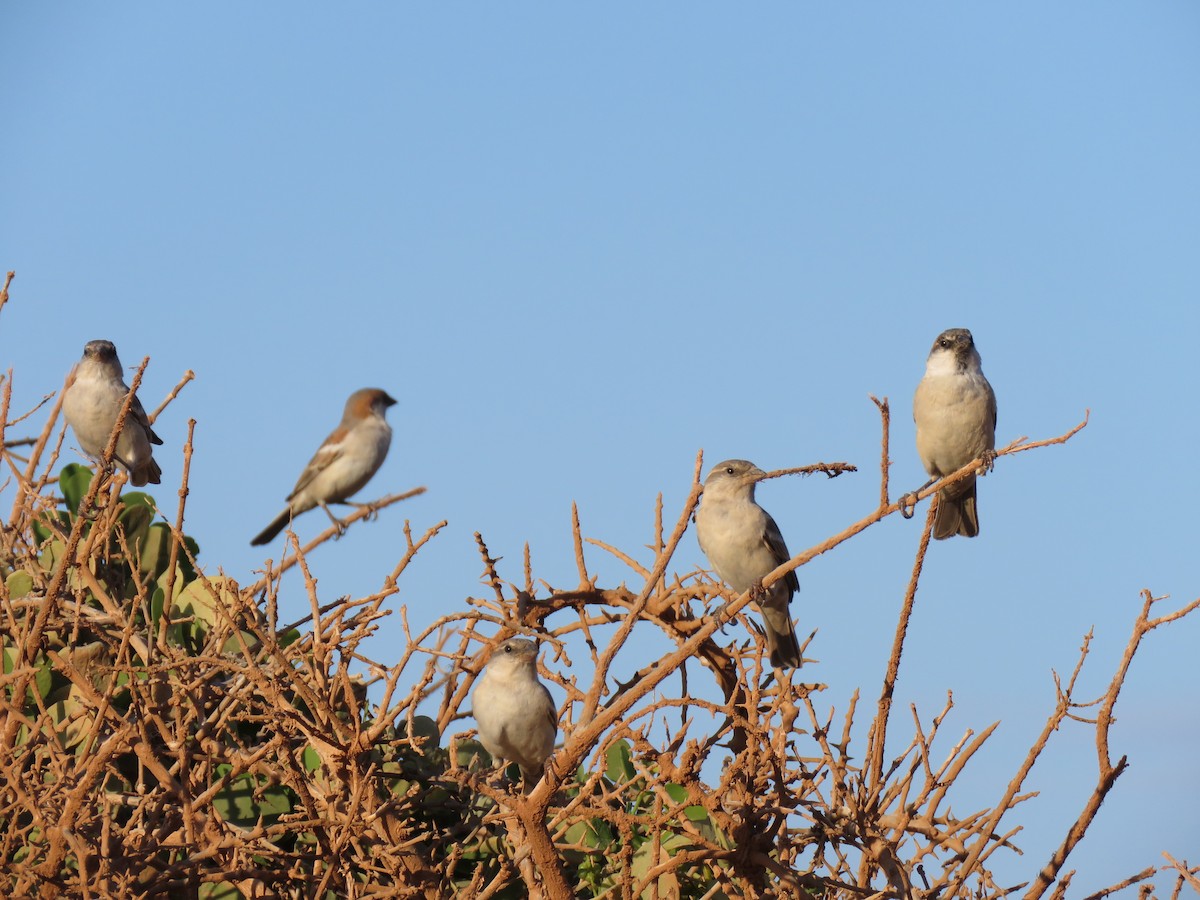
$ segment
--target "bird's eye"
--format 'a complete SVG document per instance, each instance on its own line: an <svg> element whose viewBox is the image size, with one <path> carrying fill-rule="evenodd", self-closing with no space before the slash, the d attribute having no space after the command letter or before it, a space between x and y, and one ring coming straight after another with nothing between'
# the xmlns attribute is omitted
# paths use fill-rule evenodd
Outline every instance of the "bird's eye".
<svg viewBox="0 0 1200 900"><path fill-rule="evenodd" d="M505 645L503 649L505 653L511 653L513 649L511 645Z"/></svg>
<svg viewBox="0 0 1200 900"><path fill-rule="evenodd" d="M727 467L725 471L729 475L734 475L735 471L733 467Z"/></svg>
<svg viewBox="0 0 1200 900"><path fill-rule="evenodd" d="M939 342L940 346L944 348L949 348L951 345L951 341L946 338L942 338Z"/></svg>

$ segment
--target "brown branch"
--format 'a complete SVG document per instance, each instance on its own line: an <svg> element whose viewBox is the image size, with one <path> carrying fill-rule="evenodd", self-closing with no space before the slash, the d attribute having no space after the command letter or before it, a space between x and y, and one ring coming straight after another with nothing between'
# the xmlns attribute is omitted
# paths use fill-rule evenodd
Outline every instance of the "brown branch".
<svg viewBox="0 0 1200 900"><path fill-rule="evenodd" d="M1164 851L1163 855L1174 869L1178 872L1180 878L1184 881L1195 891L1200 895L1200 880L1196 877L1198 872L1200 872L1200 867L1189 867L1186 862L1181 862L1174 859L1170 853Z"/></svg>
<svg viewBox="0 0 1200 900"><path fill-rule="evenodd" d="M1102 900L1102 898L1153 877L1157 870L1154 866L1150 866L1142 871L1130 876L1122 881L1102 890L1089 895L1082 900Z"/></svg>
<svg viewBox="0 0 1200 900"><path fill-rule="evenodd" d="M1200 598L1174 612L1156 619L1149 618L1152 607L1160 598L1153 598L1149 590L1142 590L1143 606L1134 624L1133 631L1105 695L1095 724L1099 774L1097 784L1085 806L1048 862L1025 895L1025 900L1037 900L1054 880L1075 846L1082 840L1109 791L1128 765L1123 755L1114 766L1111 762L1109 747L1109 733L1113 719L1113 711L1133 659L1145 635L1163 624L1178 620L1200 607ZM1060 700L1060 710L1069 697L1079 670L1077 666L1064 700Z"/></svg>
<svg viewBox="0 0 1200 900"><path fill-rule="evenodd" d="M425 493L427 489L421 486L399 494L387 495L370 503L359 506L349 515L341 520L346 527L356 522L371 517L381 510L397 503ZM255 592L265 589L268 584L296 565L298 561L297 555L288 556L286 552L278 567L272 567L270 559L263 578L253 584L248 590ZM339 538L342 533L337 527L332 525L312 539L300 549L300 553L307 554L328 541Z"/></svg>
<svg viewBox="0 0 1200 900"><path fill-rule="evenodd" d="M931 505L919 543L909 583L903 601L881 694L878 703L878 711L869 731L867 741L868 776L867 785L872 797L877 797L882 789L882 764L885 748L887 728L901 656L913 610L919 581L931 537L936 505Z"/></svg>
<svg viewBox="0 0 1200 900"><path fill-rule="evenodd" d="M9 270L6 275L3 287L0 290L0 309L1 311L9 299L9 287L15 275L15 271Z"/></svg>
<svg viewBox="0 0 1200 900"><path fill-rule="evenodd" d="M870 398L880 412L882 429L881 446L881 456L880 507L887 507L889 503L889 475L891 462L890 457L890 409L887 396L881 400L870 394Z"/></svg>
<svg viewBox="0 0 1200 900"><path fill-rule="evenodd" d="M155 423L159 416L171 402L175 400L182 389L186 385L195 378L194 372L189 369L184 374L181 379L162 402L148 417L151 424Z"/></svg>
<svg viewBox="0 0 1200 900"><path fill-rule="evenodd" d="M167 575L163 608L158 636L158 642L160 646L165 642L170 620L170 611L175 599L174 587L176 582L179 551L182 538L186 500L189 494L190 467L193 453L193 442L196 419L188 419L188 435L183 448L183 467L180 486L178 493L179 500L169 553Z"/></svg>

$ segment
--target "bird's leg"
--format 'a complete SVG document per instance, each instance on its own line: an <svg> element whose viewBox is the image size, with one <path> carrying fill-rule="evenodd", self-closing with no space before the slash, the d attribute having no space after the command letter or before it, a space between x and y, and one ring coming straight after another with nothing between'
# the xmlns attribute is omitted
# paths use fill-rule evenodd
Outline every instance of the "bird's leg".
<svg viewBox="0 0 1200 900"><path fill-rule="evenodd" d="M910 519L914 516L916 506L918 502L917 495L935 482L937 478L931 478L914 491L905 494L898 498L898 509L904 519Z"/></svg>
<svg viewBox="0 0 1200 900"><path fill-rule="evenodd" d="M347 531L347 527L346 523L334 516L325 501L319 501L319 504L334 525L337 530L339 540Z"/></svg>
<svg viewBox="0 0 1200 900"><path fill-rule="evenodd" d="M994 449L987 449L981 455L981 459L983 463L983 467L980 472L980 475L985 475L993 471L997 454Z"/></svg>
<svg viewBox="0 0 1200 900"><path fill-rule="evenodd" d="M729 621L727 617L727 611L732 599L727 599L722 603L713 611L712 615L717 619L720 624L718 629L721 634L725 634L724 630Z"/></svg>

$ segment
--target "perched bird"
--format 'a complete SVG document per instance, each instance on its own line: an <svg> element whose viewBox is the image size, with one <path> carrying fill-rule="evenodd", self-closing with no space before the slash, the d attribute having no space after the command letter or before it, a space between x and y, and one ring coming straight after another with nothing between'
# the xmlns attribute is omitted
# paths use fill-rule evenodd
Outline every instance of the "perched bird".
<svg viewBox="0 0 1200 900"><path fill-rule="evenodd" d="M390 446L392 431L385 419L386 409L398 402L381 389L364 388L353 393L347 401L341 423L326 439L301 474L292 492L287 497L288 505L250 544L254 546L267 544L296 516L317 506L321 506L340 531L345 525L332 514L327 504L345 502L368 482L382 465Z"/></svg>
<svg viewBox="0 0 1200 900"><path fill-rule="evenodd" d="M917 449L922 462L932 481L947 476L979 457L990 465L994 457L997 406L993 389L982 372L981 359L969 330L957 328L944 331L935 341L927 360L925 373L916 390L913 404ZM940 491L933 531L933 538L944 539L958 534L972 538L980 532L976 502L976 475L972 475Z"/></svg>
<svg viewBox="0 0 1200 900"><path fill-rule="evenodd" d="M800 649L788 608L792 597L800 588L794 570L763 591L761 579L791 557L780 531L770 515L754 501L755 485L768 474L748 461L735 459L719 463L708 473L695 519L700 547L719 576L737 592L752 591L762 613L772 667L801 666Z"/></svg>
<svg viewBox="0 0 1200 900"><path fill-rule="evenodd" d="M552 754L558 728L556 708L547 687L537 678L536 661L538 646L533 640L513 636L500 644L493 652L481 677L474 687L472 698L472 713L477 723L479 740L493 758L517 761L525 782L526 790L530 790L540 777L546 761Z"/></svg>
<svg viewBox="0 0 1200 900"><path fill-rule="evenodd" d="M63 397L62 410L85 454L101 461L129 389L122 378L122 368L113 343L107 340L92 340L85 345L83 355L71 374ZM112 458L128 472L131 484L139 487L148 483L161 484L161 469L152 457L151 444L161 445L162 441L153 430L141 402L135 397L132 401Z"/></svg>

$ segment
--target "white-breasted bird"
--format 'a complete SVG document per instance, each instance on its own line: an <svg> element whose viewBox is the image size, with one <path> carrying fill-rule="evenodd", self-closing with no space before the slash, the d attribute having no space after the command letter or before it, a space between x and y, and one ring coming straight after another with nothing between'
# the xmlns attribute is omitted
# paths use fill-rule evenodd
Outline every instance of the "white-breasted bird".
<svg viewBox="0 0 1200 900"><path fill-rule="evenodd" d="M925 373L915 392L913 407L918 453L927 472L933 480L947 476L978 458L990 464L994 456L997 407L994 391L982 371L981 360L970 331L961 327L943 331L935 341L927 360ZM979 532L976 492L976 475L972 475L940 491L933 529L934 539L944 539L957 535L974 538Z"/></svg>
<svg viewBox="0 0 1200 900"><path fill-rule="evenodd" d="M62 407L65 419L70 424L83 452L97 461L101 460L129 390L123 379L122 369L114 344L107 340L92 340L85 345L82 359L74 367L63 397ZM152 444L162 445L162 441L153 430L140 400L135 397L132 402L114 452L114 460L129 473L130 483L135 486L161 483L161 469L152 456Z"/></svg>
<svg viewBox="0 0 1200 900"><path fill-rule="evenodd" d="M475 684L472 695L472 713L477 723L479 740L493 758L518 762L528 791L539 780L546 761L552 754L558 728L557 711L550 692L537 676L537 643L527 638L511 637L494 649L482 675Z"/></svg>
<svg viewBox="0 0 1200 900"><path fill-rule="evenodd" d="M385 418L386 409L397 402L382 389L364 388L353 393L346 402L342 422L326 439L301 474L292 492L287 497L288 505L250 544L254 546L267 544L296 516L317 506L321 507L340 530L345 526L328 508L328 504L345 502L371 479L383 463L390 446L392 431Z"/></svg>
<svg viewBox="0 0 1200 900"><path fill-rule="evenodd" d="M719 463L708 473L695 519L699 544L718 576L738 593L751 590L761 611L772 667L801 666L800 648L789 612L790 599L800 588L794 570L763 591L761 583L764 577L791 557L775 520L755 502L755 485L768 474L747 460L732 459Z"/></svg>

